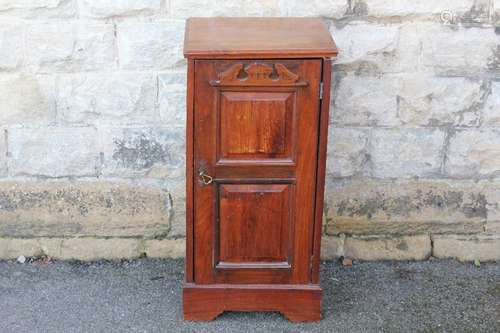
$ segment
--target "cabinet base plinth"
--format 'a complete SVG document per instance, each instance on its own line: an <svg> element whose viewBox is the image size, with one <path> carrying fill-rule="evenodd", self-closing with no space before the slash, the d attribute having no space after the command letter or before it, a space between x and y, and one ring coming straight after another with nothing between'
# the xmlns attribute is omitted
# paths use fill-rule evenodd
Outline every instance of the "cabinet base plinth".
<svg viewBox="0 0 500 333"><path fill-rule="evenodd" d="M185 320L198 321L207 321L212 320L225 311L278 311L291 321L295 322L312 321L317 321L321 319L321 309L322 289L317 285L258 285L254 284L238 285L217 284L211 285L205 285L185 283L183 287L183 312Z"/></svg>

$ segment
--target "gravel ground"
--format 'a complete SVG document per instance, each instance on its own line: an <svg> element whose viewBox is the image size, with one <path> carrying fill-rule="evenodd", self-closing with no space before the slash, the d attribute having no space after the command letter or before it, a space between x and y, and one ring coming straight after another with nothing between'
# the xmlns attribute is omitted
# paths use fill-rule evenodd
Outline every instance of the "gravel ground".
<svg viewBox="0 0 500 333"><path fill-rule="evenodd" d="M353 267L343 267L336 262L322 263L322 285L324 289L323 320L317 323L293 324L277 313L224 313L215 321L206 323L184 322L181 316L181 283L183 272L183 261L165 261L144 259L135 261L89 263L67 262L19 264L15 262L0 262L0 332L212 332L500 332L500 263L483 264L479 267L454 261L400 262L383 262L355 263Z"/></svg>

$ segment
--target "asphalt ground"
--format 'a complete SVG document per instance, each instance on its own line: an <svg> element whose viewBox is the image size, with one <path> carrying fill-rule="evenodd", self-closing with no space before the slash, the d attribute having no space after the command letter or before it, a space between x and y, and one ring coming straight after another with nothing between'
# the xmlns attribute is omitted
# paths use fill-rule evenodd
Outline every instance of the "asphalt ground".
<svg viewBox="0 0 500 333"><path fill-rule="evenodd" d="M132 261L84 263L34 261L21 264L14 261L0 262L0 333L45 332L295 332L500 332L500 263L482 263L479 268L472 264L453 261L433 260L422 262L355 262L352 267L344 267L337 262L322 263L321 270L322 285L324 289L323 318L320 322L295 324L288 321L278 313L225 313L212 322L186 322L182 320L181 301L182 261L141 259Z"/></svg>

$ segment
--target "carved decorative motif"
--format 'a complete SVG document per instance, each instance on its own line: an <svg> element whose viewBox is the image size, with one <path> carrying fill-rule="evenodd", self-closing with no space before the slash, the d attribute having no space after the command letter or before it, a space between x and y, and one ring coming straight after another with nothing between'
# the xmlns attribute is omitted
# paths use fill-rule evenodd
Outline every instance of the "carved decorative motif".
<svg viewBox="0 0 500 333"><path fill-rule="evenodd" d="M212 86L304 86L308 84L304 81L299 80L299 76L288 69L281 63L277 63L272 66L262 63L253 63L245 67L241 62L240 64L235 64L225 71L219 74L219 78L210 82Z"/></svg>

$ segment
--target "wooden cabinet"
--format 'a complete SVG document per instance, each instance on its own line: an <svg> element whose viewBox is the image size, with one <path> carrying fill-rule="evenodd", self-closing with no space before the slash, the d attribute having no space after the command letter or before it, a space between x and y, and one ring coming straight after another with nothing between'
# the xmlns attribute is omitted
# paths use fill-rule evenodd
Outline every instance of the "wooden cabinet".
<svg viewBox="0 0 500 333"><path fill-rule="evenodd" d="M188 63L187 120L187 244L185 281L183 291L184 318L190 320L210 320L225 310L248 311L280 311L292 321L320 320L321 290L319 286L319 260L327 136L331 57L337 54L336 48L324 23L317 18L196 18L187 21L184 50Z"/></svg>

